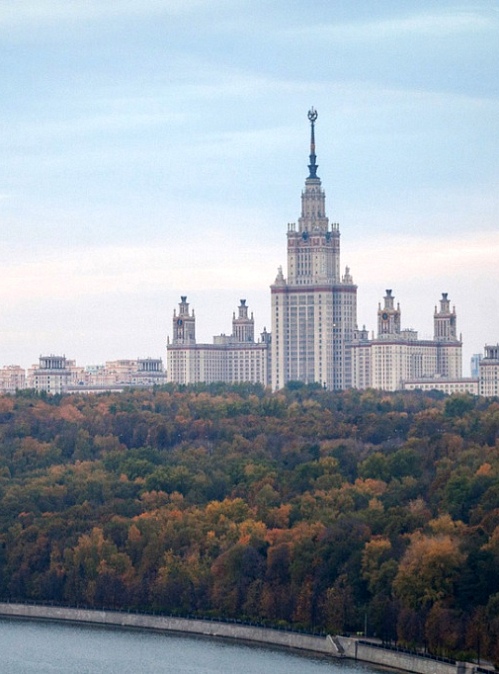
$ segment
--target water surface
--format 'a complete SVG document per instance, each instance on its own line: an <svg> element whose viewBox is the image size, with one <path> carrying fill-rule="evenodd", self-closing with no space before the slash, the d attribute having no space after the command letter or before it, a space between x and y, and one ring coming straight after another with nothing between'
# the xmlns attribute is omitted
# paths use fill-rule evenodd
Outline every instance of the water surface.
<svg viewBox="0 0 499 674"><path fill-rule="evenodd" d="M368 674L375 671L361 664L350 661L339 661L299 655L291 652L273 650L269 648L236 644L211 639L162 634L151 632L22 620L0 619L0 674L221 674L266 674Z"/></svg>

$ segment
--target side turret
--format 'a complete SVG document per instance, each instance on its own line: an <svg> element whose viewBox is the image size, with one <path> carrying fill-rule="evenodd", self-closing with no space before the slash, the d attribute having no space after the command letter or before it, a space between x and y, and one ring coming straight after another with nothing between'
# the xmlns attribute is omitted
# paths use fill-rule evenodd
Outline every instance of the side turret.
<svg viewBox="0 0 499 674"><path fill-rule="evenodd" d="M440 310L438 311L435 305L434 320L434 340L440 342L455 342L459 341L457 335L457 318L455 308L450 309L450 301L448 298L448 293L442 293L442 297L440 300Z"/></svg>
<svg viewBox="0 0 499 674"><path fill-rule="evenodd" d="M173 317L172 344L183 344L187 345L196 343L195 332L195 318L194 309L190 314L189 307L186 296L181 296L178 313L174 309Z"/></svg>
<svg viewBox="0 0 499 674"><path fill-rule="evenodd" d="M384 299L384 306L378 305L378 339L383 339L399 335L401 331L401 312L399 303L395 309L394 305L394 297L391 289L387 289Z"/></svg>
<svg viewBox="0 0 499 674"><path fill-rule="evenodd" d="M236 341L250 343L254 342L254 323L253 312L249 318L248 313L248 309L245 299L241 299L238 309L238 315L237 319L234 311L232 325L232 334Z"/></svg>

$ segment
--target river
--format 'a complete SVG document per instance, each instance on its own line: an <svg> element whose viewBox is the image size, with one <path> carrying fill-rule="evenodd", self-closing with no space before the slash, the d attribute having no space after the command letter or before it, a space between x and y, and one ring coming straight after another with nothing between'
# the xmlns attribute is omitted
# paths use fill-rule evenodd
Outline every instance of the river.
<svg viewBox="0 0 499 674"><path fill-rule="evenodd" d="M356 674L368 674L374 670L359 663L316 658L254 646L249 646L202 638L188 637L150 632L21 620L0 619L0 674L249 674Z"/></svg>

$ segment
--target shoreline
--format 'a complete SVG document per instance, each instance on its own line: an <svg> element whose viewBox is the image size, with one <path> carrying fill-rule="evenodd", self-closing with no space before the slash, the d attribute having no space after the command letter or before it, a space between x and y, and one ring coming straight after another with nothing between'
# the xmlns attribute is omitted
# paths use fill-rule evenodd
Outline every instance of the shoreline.
<svg viewBox="0 0 499 674"><path fill-rule="evenodd" d="M288 631L235 623L229 623L213 620L170 617L102 610L58 607L52 606L0 602L0 617L39 620L147 630L213 638L272 646L304 653L329 657L333 659L347 659L390 669L401 670L415 674L475 674L494 673L494 669L464 662L455 662L381 647L372 642L357 638L330 635L324 636L317 636Z"/></svg>

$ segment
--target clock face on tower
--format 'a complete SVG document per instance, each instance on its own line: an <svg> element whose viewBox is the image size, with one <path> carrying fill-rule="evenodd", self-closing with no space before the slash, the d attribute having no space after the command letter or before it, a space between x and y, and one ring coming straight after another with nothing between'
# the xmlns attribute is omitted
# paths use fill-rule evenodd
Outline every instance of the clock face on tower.
<svg viewBox="0 0 499 674"><path fill-rule="evenodd" d="M382 319L385 321L388 320L389 317L387 313L385 311L382 315Z"/></svg>
<svg viewBox="0 0 499 674"><path fill-rule="evenodd" d="M180 317L177 321L177 326L181 327L183 324L182 318L181 320Z"/></svg>

